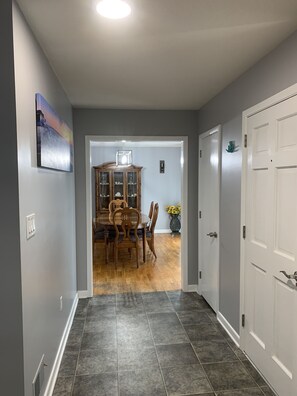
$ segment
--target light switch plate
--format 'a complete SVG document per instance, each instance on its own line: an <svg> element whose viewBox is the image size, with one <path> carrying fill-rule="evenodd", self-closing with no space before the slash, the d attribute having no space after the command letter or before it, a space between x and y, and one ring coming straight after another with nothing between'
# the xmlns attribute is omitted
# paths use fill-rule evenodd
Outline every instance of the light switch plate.
<svg viewBox="0 0 297 396"><path fill-rule="evenodd" d="M26 238L29 239L34 236L36 231L35 220L35 213L26 216Z"/></svg>

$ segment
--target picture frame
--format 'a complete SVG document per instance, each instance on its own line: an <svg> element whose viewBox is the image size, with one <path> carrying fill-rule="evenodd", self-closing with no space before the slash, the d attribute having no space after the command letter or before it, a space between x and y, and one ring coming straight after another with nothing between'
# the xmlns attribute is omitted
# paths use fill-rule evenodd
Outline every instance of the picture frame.
<svg viewBox="0 0 297 396"><path fill-rule="evenodd" d="M37 147L37 166L43 168L51 169L60 171L71 172L73 171L73 132L66 123L60 117L40 93L35 93L36 115L36 125Z"/></svg>

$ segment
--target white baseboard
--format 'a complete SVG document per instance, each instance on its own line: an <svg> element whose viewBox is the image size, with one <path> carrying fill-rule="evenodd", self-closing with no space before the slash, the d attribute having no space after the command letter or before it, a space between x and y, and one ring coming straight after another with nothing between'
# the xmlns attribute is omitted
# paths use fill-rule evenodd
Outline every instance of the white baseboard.
<svg viewBox="0 0 297 396"><path fill-rule="evenodd" d="M79 290L78 293L78 298L81 299L87 298L91 297L91 296L88 290Z"/></svg>
<svg viewBox="0 0 297 396"><path fill-rule="evenodd" d="M197 285L187 285L186 289L183 291L188 292L197 292L197 290L198 292Z"/></svg>
<svg viewBox="0 0 297 396"><path fill-rule="evenodd" d="M217 314L217 318L219 322L223 327L234 342L239 348L240 342L240 337L239 335L233 328L223 315L219 312Z"/></svg>
<svg viewBox="0 0 297 396"><path fill-rule="evenodd" d="M167 233L171 234L171 230L169 229L155 229L154 233L155 232L157 234L162 234L166 233L167 235Z"/></svg>
<svg viewBox="0 0 297 396"><path fill-rule="evenodd" d="M52 369L49 378L44 394L44 396L51 396L53 392L56 381L58 374L59 369L63 355L66 344L68 337L72 324L76 309L78 301L78 294L76 293L72 306L61 340L60 343Z"/></svg>

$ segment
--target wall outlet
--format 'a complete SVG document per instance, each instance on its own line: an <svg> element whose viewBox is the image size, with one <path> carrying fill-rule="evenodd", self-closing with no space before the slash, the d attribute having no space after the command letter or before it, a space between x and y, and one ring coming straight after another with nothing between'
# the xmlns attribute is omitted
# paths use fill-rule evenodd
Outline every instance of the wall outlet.
<svg viewBox="0 0 297 396"><path fill-rule="evenodd" d="M64 310L63 309L63 296L60 296L60 311Z"/></svg>
<svg viewBox="0 0 297 396"><path fill-rule="evenodd" d="M26 238L29 239L34 236L36 232L35 219L35 213L26 216Z"/></svg>

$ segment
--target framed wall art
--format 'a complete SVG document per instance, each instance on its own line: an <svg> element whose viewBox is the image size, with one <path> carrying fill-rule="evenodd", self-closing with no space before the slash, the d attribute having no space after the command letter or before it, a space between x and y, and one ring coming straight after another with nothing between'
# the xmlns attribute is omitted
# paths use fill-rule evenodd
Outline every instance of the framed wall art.
<svg viewBox="0 0 297 396"><path fill-rule="evenodd" d="M72 172L73 168L73 135L72 131L68 126L52 108L41 94L37 93L35 96L36 108L36 122L37 144L37 166L39 167L57 170L61 171Z"/></svg>

